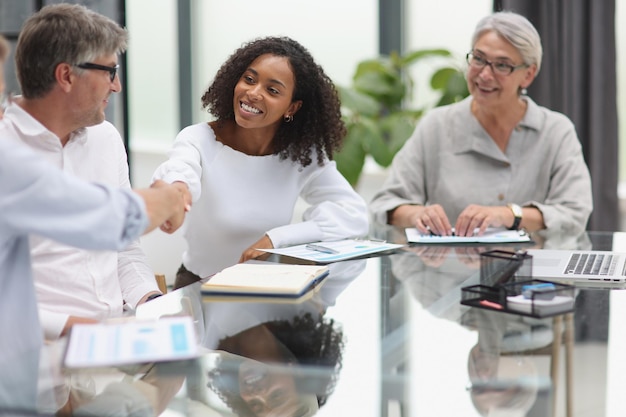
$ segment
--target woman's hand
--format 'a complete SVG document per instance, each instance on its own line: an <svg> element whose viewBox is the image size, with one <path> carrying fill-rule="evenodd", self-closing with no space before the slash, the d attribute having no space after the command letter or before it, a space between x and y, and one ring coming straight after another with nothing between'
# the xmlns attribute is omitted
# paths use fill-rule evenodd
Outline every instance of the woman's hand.
<svg viewBox="0 0 626 417"><path fill-rule="evenodd" d="M457 236L465 236L482 235L488 227L509 227L513 224L514 218L511 210L505 206L489 206L469 205L460 214L456 221L455 228L455 232ZM476 234L473 232L477 229L479 229Z"/></svg>
<svg viewBox="0 0 626 417"><path fill-rule="evenodd" d="M420 233L425 234L431 233L442 236L449 236L452 232L451 225L445 212L442 206L438 204L425 206L417 205L402 205L398 207L390 213L390 224L401 227L414 227L418 229Z"/></svg>
<svg viewBox="0 0 626 417"><path fill-rule="evenodd" d="M423 234L432 233L439 236L450 236L452 233L451 225L447 216L442 206L438 204L423 206L416 206L420 208L416 212L413 218L413 225Z"/></svg>
<svg viewBox="0 0 626 417"><path fill-rule="evenodd" d="M261 255L266 253L262 251L256 250L256 248L266 249L270 249L274 248L273 244L270 238L266 234L264 236L244 251L241 256L239 262L242 263L250 259L254 259Z"/></svg>

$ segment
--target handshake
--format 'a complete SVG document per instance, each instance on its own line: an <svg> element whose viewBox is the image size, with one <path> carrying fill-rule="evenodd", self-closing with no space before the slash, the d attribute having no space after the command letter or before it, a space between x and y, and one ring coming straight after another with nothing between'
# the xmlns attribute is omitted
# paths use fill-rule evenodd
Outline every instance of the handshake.
<svg viewBox="0 0 626 417"><path fill-rule="evenodd" d="M149 232L158 227L163 231L170 234L176 231L182 224L185 218L186 212L190 211L192 202L190 193L187 185L182 182L176 182L169 184L161 180L157 180L147 189L133 190L142 197L145 203L147 215L149 219L149 225L144 232L144 234Z"/></svg>

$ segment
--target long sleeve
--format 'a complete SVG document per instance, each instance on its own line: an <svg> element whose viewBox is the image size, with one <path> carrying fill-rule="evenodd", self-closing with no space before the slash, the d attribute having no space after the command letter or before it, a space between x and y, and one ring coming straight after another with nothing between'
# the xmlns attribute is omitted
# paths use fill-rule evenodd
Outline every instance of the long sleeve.
<svg viewBox="0 0 626 417"><path fill-rule="evenodd" d="M139 301L147 294L151 292L159 291L155 278L154 272L149 263L148 258L141 247L140 241L136 239L125 248L117 252L117 276L122 294L122 299L132 308L136 308ZM130 183L127 159L127 155L124 148L123 143L116 130L112 130L116 137L115 142L118 150L116 155L119 184L120 188L130 189ZM93 141L99 138L92 138Z"/></svg>
<svg viewBox="0 0 626 417"><path fill-rule="evenodd" d="M115 189L101 184L90 184L64 174L43 162L23 145L13 142L15 149L10 155L1 155L0 160L1 190L0 210L3 214L2 219L2 228L12 234L34 233L72 245L89 249L119 249L123 248L143 233L148 224L144 201L132 191Z"/></svg>
<svg viewBox="0 0 626 417"><path fill-rule="evenodd" d="M369 228L367 208L365 201L349 184L342 175L338 172L334 161L328 161L324 166L317 169L315 173L311 175L302 191L301 196L310 206L303 214L303 222L286 225L271 229L267 233L276 247L291 245L313 241L337 240L352 237L362 237L367 235Z"/></svg>
<svg viewBox="0 0 626 417"><path fill-rule="evenodd" d="M162 180L168 183L173 183L179 181L188 185L192 198L194 204L201 197L201 181L203 170L202 157L211 151L204 146L195 133L195 129L183 129L177 136L172 147L168 152L168 160L157 167L152 177L152 181L158 180Z"/></svg>
<svg viewBox="0 0 626 417"><path fill-rule="evenodd" d="M141 248L139 242L136 240L118 254L118 274L123 298L132 308L136 308L140 299L150 292L159 291L152 268L149 265L147 257Z"/></svg>
<svg viewBox="0 0 626 417"><path fill-rule="evenodd" d="M59 313L47 310L40 307L39 310L39 318L44 335L46 340L55 340L59 338L65 326L70 315L66 313Z"/></svg>
<svg viewBox="0 0 626 417"><path fill-rule="evenodd" d="M575 235L584 231L593 208L592 188L589 171L584 162L582 148L572 123L568 121L561 126L554 128L549 134L553 136L554 140L558 140L558 152L554 152L550 171L545 173L551 177L549 189L544 200L531 200L523 203L536 207L542 212L546 229L557 230Z"/></svg>

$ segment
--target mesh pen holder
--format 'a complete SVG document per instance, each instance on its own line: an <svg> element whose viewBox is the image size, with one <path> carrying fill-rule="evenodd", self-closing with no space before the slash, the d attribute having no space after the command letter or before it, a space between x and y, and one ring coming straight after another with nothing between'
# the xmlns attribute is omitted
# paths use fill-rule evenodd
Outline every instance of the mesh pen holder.
<svg viewBox="0 0 626 417"><path fill-rule="evenodd" d="M494 287L498 287L507 283L522 280L527 280L532 278L532 256L523 251L490 250L480 254L480 284L485 286Z"/></svg>

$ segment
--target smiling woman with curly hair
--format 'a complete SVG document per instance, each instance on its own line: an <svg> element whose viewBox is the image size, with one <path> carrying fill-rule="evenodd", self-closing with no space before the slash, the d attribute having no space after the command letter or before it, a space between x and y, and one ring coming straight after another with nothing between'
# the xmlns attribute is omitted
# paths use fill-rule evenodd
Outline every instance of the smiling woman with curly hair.
<svg viewBox="0 0 626 417"><path fill-rule="evenodd" d="M242 48L223 64L212 84L202 97L203 106L221 122L235 120L234 89L240 78L250 64L259 56L265 54L288 58L289 66L293 72L296 82L292 102L303 102L297 116L290 122L280 123L273 139L273 152L307 166L311 163L311 148L315 147L317 154L317 161L320 165L324 163L324 157L332 158L333 151L338 150L346 133L345 127L341 117L340 104L336 90L332 81L314 61L311 55L298 43L288 38L265 38L253 42Z"/></svg>
<svg viewBox="0 0 626 417"><path fill-rule="evenodd" d="M305 48L294 40L286 37L267 37L254 40L237 49L220 68L211 84L202 96L202 105L216 120L190 126L180 131L167 160L156 171L154 177L190 190L194 209L188 214L185 236L188 245L177 277L176 288L219 271L227 266L259 256L264 252L256 250L311 242L365 236L368 232L368 216L365 202L336 169L333 154L341 145L347 131L341 119L340 102L334 84ZM291 223L297 198L301 198L310 206L305 212L301 222Z"/></svg>

